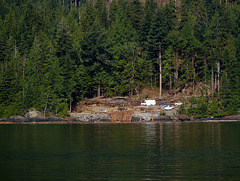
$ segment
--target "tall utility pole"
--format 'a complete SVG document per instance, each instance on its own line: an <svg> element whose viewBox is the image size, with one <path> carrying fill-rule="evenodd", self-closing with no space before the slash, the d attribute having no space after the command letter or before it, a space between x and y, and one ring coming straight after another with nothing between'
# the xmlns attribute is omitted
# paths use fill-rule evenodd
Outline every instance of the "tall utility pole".
<svg viewBox="0 0 240 181"><path fill-rule="evenodd" d="M161 43L160 41L159 48L159 98L163 97L162 96L162 62L161 47Z"/></svg>

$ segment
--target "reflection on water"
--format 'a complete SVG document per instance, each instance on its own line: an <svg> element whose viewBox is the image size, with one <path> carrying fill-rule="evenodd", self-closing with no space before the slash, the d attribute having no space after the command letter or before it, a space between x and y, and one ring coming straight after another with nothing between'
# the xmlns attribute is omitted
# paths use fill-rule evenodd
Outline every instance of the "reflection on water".
<svg viewBox="0 0 240 181"><path fill-rule="evenodd" d="M164 179L171 180L177 180L181 179L186 180L192 179L205 180L236 180L240 179L240 123L235 122L233 123L162 123L158 124L154 123L138 124L103 124L81 125L1 125L0 128L1 139L0 144L0 180L160 180Z"/></svg>

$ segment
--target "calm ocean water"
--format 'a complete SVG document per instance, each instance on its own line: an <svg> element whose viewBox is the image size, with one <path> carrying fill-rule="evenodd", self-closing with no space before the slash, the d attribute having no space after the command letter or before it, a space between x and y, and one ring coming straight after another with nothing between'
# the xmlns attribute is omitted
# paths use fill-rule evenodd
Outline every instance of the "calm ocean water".
<svg viewBox="0 0 240 181"><path fill-rule="evenodd" d="M21 181L38 180L65 181L80 180L240 180L240 122L226 122L218 123L202 122L200 123L164 123L158 124L154 123L132 124L99 124L77 125L0 125L0 181L15 180Z"/></svg>

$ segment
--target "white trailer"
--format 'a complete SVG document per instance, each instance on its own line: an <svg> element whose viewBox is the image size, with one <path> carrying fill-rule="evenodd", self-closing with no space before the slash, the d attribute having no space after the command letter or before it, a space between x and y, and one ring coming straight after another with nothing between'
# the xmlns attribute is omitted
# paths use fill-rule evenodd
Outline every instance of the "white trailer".
<svg viewBox="0 0 240 181"><path fill-rule="evenodd" d="M155 106L156 104L156 100L145 100L142 104L141 102L141 106Z"/></svg>

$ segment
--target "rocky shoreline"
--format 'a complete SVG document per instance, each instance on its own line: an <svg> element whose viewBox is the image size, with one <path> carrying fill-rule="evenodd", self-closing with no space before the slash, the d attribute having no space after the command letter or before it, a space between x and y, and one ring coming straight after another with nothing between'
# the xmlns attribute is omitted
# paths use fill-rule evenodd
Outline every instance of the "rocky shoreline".
<svg viewBox="0 0 240 181"><path fill-rule="evenodd" d="M0 119L0 124L60 124L58 123L67 124L72 124L95 123L112 123L111 115L107 113L71 113L69 114L70 116L66 118L62 118L53 116L45 116L40 112L35 110L31 110L24 116L20 116L18 115ZM225 121L240 121L240 115L227 116L215 118L209 118L193 119L187 116L183 115L172 117L168 116L164 116L159 112L134 112L132 115L131 119L131 123L150 122L190 122L188 121L195 122L203 122L210 121L214 122Z"/></svg>

